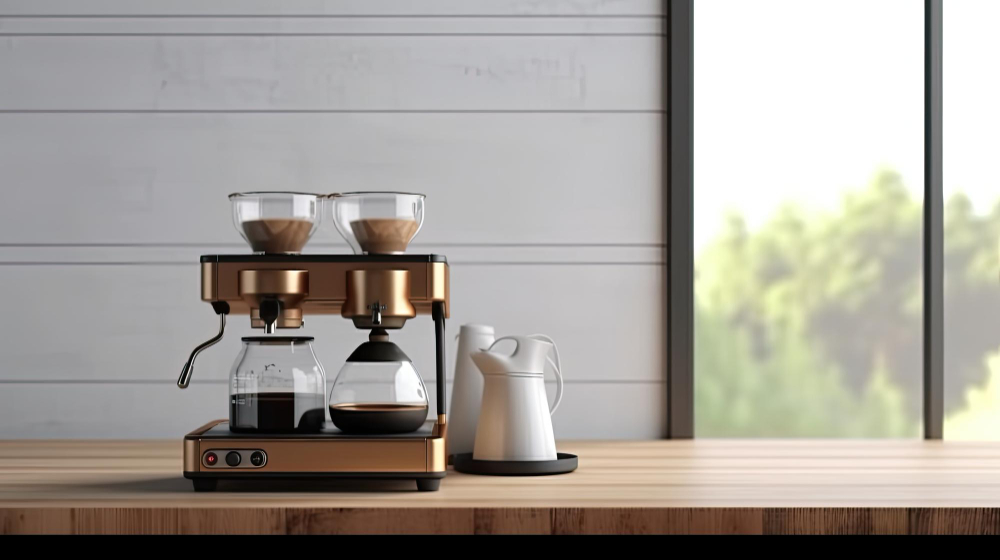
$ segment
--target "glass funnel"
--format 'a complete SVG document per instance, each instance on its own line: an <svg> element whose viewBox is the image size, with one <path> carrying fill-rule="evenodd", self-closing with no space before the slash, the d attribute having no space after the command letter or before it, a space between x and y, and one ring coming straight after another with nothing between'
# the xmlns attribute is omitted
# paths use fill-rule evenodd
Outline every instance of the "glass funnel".
<svg viewBox="0 0 1000 560"><path fill-rule="evenodd" d="M424 217L424 195L411 193L387 192L356 192L334 194L327 197L331 217L339 232L350 245L355 254L402 254L421 228Z"/></svg>
<svg viewBox="0 0 1000 560"><path fill-rule="evenodd" d="M274 254L299 254L321 223L320 195L305 193L283 192L248 192L231 194L229 198L232 204L234 225L255 253Z"/></svg>

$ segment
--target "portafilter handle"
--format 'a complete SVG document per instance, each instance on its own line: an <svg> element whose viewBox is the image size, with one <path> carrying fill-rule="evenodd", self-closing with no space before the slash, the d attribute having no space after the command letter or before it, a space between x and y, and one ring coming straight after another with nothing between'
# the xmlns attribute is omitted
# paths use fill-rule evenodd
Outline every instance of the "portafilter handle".
<svg viewBox="0 0 1000 560"><path fill-rule="evenodd" d="M192 352L183 367L176 386L182 389L187 388L193 373L193 369L196 358L202 351L212 346L218 342L223 338L226 321L226 316L230 310L229 303L224 302L212 302L213 307L220 318L220 323L219 332L212 338L197 346Z"/></svg>

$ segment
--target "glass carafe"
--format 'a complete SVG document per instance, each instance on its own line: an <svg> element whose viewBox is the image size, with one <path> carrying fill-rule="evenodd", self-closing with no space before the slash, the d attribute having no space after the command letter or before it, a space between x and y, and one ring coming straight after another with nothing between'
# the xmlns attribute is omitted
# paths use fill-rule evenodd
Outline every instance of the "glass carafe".
<svg viewBox="0 0 1000 560"><path fill-rule="evenodd" d="M374 329L369 340L357 348L348 359L335 380L329 399L331 420L337 428L346 433L365 434L388 434L413 432L424 424L428 411L427 392L420 376L407 356L396 344L389 341L385 329Z"/></svg>
<svg viewBox="0 0 1000 560"><path fill-rule="evenodd" d="M319 432L325 421L325 373L313 350L311 337L243 337L243 346L230 373L230 429L235 432L277 433L292 432Z"/></svg>

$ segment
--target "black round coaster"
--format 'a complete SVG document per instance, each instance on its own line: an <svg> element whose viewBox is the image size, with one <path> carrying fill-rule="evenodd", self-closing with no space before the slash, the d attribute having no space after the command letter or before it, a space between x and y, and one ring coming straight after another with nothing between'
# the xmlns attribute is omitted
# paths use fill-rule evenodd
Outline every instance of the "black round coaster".
<svg viewBox="0 0 1000 560"><path fill-rule="evenodd" d="M539 476L569 473L577 469L578 463L578 457L572 454L564 453L557 453L557 459L548 461L511 461L475 460L472 453L466 453L453 455L453 465L456 471L469 474L503 476Z"/></svg>

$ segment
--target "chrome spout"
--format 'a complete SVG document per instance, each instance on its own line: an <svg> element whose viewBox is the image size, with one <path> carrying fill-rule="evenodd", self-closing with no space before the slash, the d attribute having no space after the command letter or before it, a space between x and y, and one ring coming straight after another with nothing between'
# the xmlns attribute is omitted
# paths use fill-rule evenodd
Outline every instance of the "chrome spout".
<svg viewBox="0 0 1000 560"><path fill-rule="evenodd" d="M376 301L374 304L367 306L367 309L371 310L372 314L371 321L373 325L377 326L381 325L382 321L382 316L381 312L386 310L387 306L379 302L381 301Z"/></svg>
<svg viewBox="0 0 1000 560"><path fill-rule="evenodd" d="M219 331L215 336L199 345L193 350L183 367L179 378L177 382L177 386L182 389L187 388L193 373L194 364L197 357L202 351L212 346L218 342L223 338L226 322L226 316L229 311L229 305L222 301L220 305L213 304L220 318L220 324Z"/></svg>

